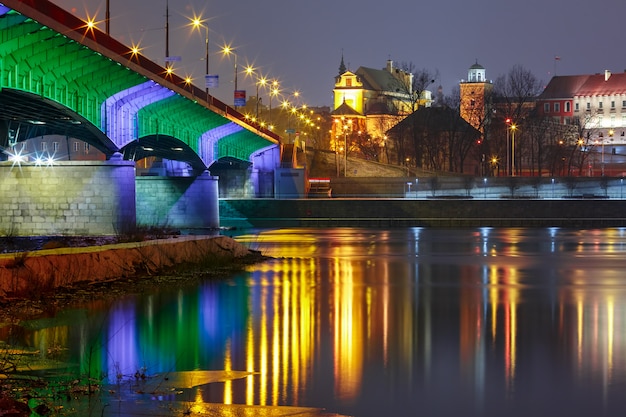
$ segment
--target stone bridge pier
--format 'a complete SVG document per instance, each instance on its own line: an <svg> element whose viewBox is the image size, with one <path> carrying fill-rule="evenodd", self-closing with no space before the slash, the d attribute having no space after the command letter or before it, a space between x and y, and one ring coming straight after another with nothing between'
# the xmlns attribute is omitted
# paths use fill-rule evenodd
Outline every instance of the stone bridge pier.
<svg viewBox="0 0 626 417"><path fill-rule="evenodd" d="M206 173L197 177L135 177L135 163L115 156L107 161L59 161L51 165L28 163L0 162L0 236L87 235L118 235L132 230L139 226L164 226L178 228L219 228L217 178Z"/></svg>

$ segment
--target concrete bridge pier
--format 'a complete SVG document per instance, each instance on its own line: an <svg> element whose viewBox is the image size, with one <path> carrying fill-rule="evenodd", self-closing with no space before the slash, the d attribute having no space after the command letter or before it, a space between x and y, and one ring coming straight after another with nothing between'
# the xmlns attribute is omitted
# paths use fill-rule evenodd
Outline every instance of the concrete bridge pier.
<svg viewBox="0 0 626 417"><path fill-rule="evenodd" d="M154 176L136 177L137 224L145 226L156 226L186 229L210 229L219 228L218 177L212 176L206 170L202 175L194 177L168 177Z"/></svg>

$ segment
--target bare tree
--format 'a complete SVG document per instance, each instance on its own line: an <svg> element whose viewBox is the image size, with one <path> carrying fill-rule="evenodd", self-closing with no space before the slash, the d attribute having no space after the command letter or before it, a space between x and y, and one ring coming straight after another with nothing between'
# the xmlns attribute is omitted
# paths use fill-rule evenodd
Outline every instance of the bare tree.
<svg viewBox="0 0 626 417"><path fill-rule="evenodd" d="M536 98L541 92L543 88L543 83L539 80L528 70L518 64L513 67L506 76L499 76L494 83L494 98L498 103L498 107L506 112L505 116L510 118L517 124L526 117L534 108L533 104Z"/></svg>
<svg viewBox="0 0 626 417"><path fill-rule="evenodd" d="M432 99L426 89L435 81L438 76L438 71L431 71L425 68L419 69L411 62L403 62L400 67L402 71L406 76L398 78L397 90L399 94L398 97L409 114L413 113L421 106L429 106ZM412 137L410 137L407 144L410 148L403 159L407 159L412 160L415 166L421 168L424 160L424 138L422 132L415 128L411 129Z"/></svg>
<svg viewBox="0 0 626 417"><path fill-rule="evenodd" d="M515 132L515 141L511 140L511 147L510 151L512 156L511 165L517 172L511 174L517 174L522 170L522 161L533 161L532 144L529 135L531 130L528 121L535 107L534 102L543 89L543 83L536 78L530 71L518 64L513 67L507 75L499 76L494 83L493 96L493 106L503 113L502 117L510 120L517 128ZM507 161L510 155L506 155Z"/></svg>

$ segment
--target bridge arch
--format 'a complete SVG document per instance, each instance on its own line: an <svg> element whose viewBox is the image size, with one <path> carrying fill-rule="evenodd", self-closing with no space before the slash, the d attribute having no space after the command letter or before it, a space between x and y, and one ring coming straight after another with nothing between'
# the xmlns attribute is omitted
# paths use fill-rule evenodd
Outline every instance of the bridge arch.
<svg viewBox="0 0 626 417"><path fill-rule="evenodd" d="M0 89L25 92L21 98L34 100L40 106L32 105L33 110L55 108L72 122L67 131L101 150L108 158L135 141L157 135L165 135L183 141L185 149L192 149L207 167L220 158L235 158L250 162L253 152L270 144L277 145L280 141L279 136L245 120L242 115L173 74L96 29L87 27L86 23L45 0L5 0L0 10ZM0 115L0 134L7 132L0 139L0 146L8 146L15 121ZM177 159L181 154L170 150L182 146L170 146L160 151L171 151L167 159ZM185 157L186 162L191 161L195 171L201 166L197 159ZM25 124L39 119L32 117L21 124L35 132L35 127ZM45 131L44 125L38 125L37 132ZM82 130L69 129L81 125Z"/></svg>

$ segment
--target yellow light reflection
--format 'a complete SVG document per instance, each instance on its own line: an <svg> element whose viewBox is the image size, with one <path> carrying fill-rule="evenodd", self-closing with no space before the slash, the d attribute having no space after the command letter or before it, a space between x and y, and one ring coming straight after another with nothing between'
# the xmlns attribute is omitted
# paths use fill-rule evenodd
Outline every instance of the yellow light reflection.
<svg viewBox="0 0 626 417"><path fill-rule="evenodd" d="M223 404L233 404L233 399L232 380L228 378L224 383L224 393ZM229 338L226 344L224 365L224 369L227 373L232 371L232 356L231 341Z"/></svg>

